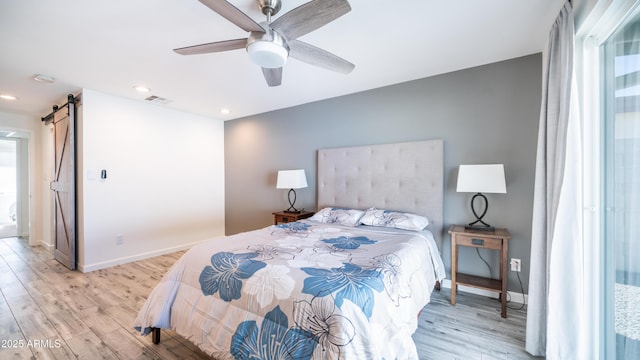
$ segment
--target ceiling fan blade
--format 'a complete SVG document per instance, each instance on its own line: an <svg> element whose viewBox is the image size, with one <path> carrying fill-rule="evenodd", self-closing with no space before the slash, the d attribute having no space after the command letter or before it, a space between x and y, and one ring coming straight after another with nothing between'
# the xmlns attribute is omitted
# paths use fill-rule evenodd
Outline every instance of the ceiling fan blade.
<svg viewBox="0 0 640 360"><path fill-rule="evenodd" d="M241 49L246 47L247 43L247 39L246 38L240 39L215 42L180 48L174 49L174 52L183 55L205 54L206 53L219 52L231 50Z"/></svg>
<svg viewBox="0 0 640 360"><path fill-rule="evenodd" d="M223 0L198 0L203 4L220 15L239 27L248 32L255 31L264 31L262 27L247 15L228 2Z"/></svg>
<svg viewBox="0 0 640 360"><path fill-rule="evenodd" d="M289 40L293 40L299 37L323 26L349 12L351 8L347 0L313 0L294 9L281 16L271 23L271 27L283 35Z"/></svg>
<svg viewBox="0 0 640 360"><path fill-rule="evenodd" d="M327 51L298 40L295 40L288 42L290 49L289 56L309 64L345 74L350 73L355 67L355 65Z"/></svg>
<svg viewBox="0 0 640 360"><path fill-rule="evenodd" d="M267 83L269 87L272 87L281 85L282 79L282 67L278 68L262 68L263 74Z"/></svg>

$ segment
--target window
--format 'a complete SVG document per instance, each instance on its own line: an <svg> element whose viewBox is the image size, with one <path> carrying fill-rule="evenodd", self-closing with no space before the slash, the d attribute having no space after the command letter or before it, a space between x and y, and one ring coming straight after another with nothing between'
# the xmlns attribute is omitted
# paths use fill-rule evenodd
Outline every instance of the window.
<svg viewBox="0 0 640 360"><path fill-rule="evenodd" d="M603 300L605 358L614 359L640 359L640 11L626 18L600 46L601 98L603 161L602 165L603 179L602 203L604 207L602 217L604 225L601 240L604 251L603 274L604 289Z"/></svg>

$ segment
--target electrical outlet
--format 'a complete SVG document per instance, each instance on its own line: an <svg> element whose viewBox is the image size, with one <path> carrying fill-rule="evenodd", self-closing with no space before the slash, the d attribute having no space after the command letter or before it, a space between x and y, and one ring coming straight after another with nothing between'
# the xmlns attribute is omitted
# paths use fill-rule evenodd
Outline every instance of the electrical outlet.
<svg viewBox="0 0 640 360"><path fill-rule="evenodd" d="M512 258L510 262L511 267L511 271L521 272L521 259Z"/></svg>
<svg viewBox="0 0 640 360"><path fill-rule="evenodd" d="M123 245L124 243L124 238L123 234L117 234L115 238L115 241L116 245Z"/></svg>

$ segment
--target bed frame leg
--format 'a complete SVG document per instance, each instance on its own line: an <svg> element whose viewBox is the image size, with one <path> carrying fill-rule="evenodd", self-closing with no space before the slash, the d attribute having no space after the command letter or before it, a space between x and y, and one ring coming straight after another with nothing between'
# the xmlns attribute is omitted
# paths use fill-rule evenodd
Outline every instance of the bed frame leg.
<svg viewBox="0 0 640 360"><path fill-rule="evenodd" d="M158 344L160 343L161 329L159 328L152 328L152 340L153 344Z"/></svg>
<svg viewBox="0 0 640 360"><path fill-rule="evenodd" d="M441 289L441 285L440 281L436 281L435 288L436 291L440 291Z"/></svg>

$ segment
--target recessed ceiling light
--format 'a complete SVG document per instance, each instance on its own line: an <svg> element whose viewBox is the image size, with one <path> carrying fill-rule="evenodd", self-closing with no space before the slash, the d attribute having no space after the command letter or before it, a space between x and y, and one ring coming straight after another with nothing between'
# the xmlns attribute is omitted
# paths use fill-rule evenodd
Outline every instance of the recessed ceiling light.
<svg viewBox="0 0 640 360"><path fill-rule="evenodd" d="M231 110L226 108L222 108L220 111L220 113L224 114L226 115L231 113Z"/></svg>
<svg viewBox="0 0 640 360"><path fill-rule="evenodd" d="M0 98L1 98L5 100L17 100L17 97L13 96L14 95L4 94L0 94Z"/></svg>
<svg viewBox="0 0 640 360"><path fill-rule="evenodd" d="M52 77L47 75L40 74L36 74L33 76L33 80L44 83L51 83L55 82L55 78Z"/></svg>
<svg viewBox="0 0 640 360"><path fill-rule="evenodd" d="M139 92L147 93L151 91L152 90L148 87L141 85L134 85L134 89Z"/></svg>

